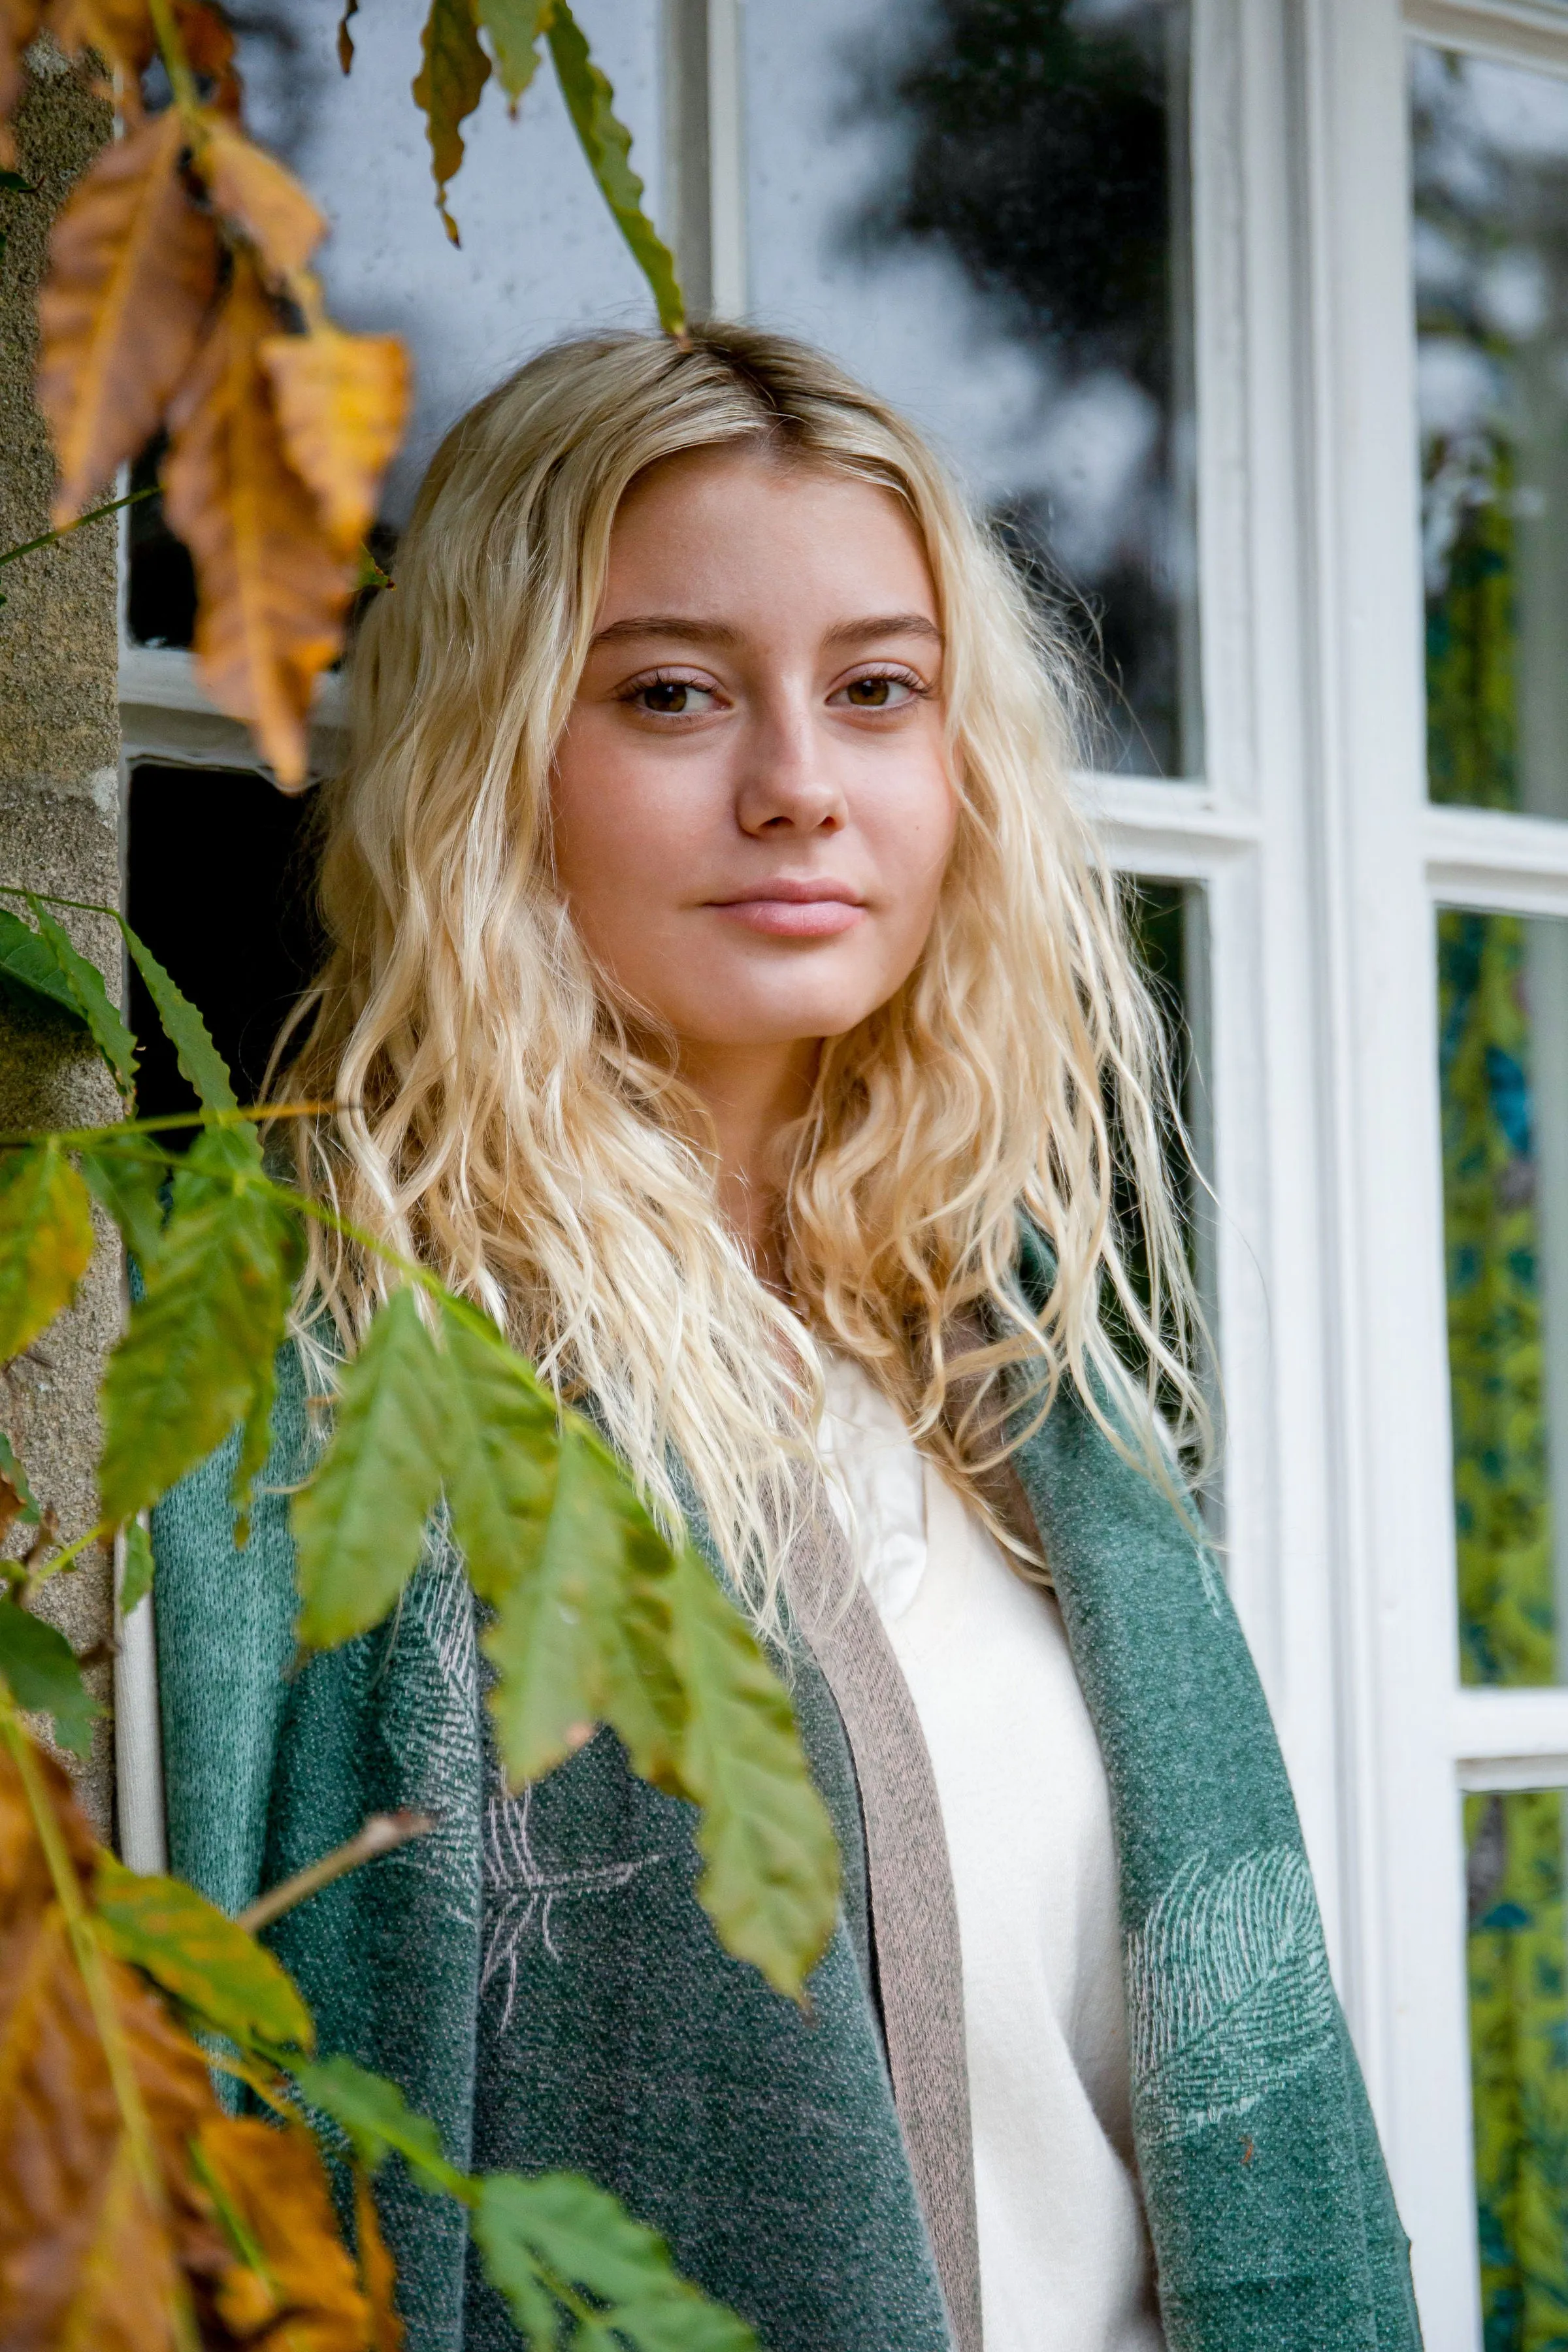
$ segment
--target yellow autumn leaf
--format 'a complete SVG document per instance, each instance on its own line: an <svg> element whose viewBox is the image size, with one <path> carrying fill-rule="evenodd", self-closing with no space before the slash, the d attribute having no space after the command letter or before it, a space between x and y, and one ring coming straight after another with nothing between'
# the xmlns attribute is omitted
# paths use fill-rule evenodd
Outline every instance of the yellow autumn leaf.
<svg viewBox="0 0 1568 2352"><path fill-rule="evenodd" d="M104 1958L102 1985L114 2012L148 2133L139 2151L111 2076L95 2014L15 1761L0 1751L0 2345L90 2345L96 2352L178 2352L178 2315L192 2283L217 2277L231 2261L187 2166L187 2140L217 2108L202 2055L130 1970ZM95 1849L61 1771L35 1749L31 1764L84 1895Z"/></svg>
<svg viewBox="0 0 1568 2352"><path fill-rule="evenodd" d="M276 331L277 319L248 257L236 254L230 288L216 324L171 412L171 446L163 475L166 517L193 554L199 590L195 647L201 683L220 709L250 725L284 789L298 790L306 780L307 722L314 680L339 651L353 574L326 531L311 494L287 459L261 350Z"/></svg>
<svg viewBox="0 0 1568 2352"><path fill-rule="evenodd" d="M355 2167L355 2233L361 2280L371 2311L373 2352L403 2352L405 2331L394 2300L395 2274L392 2258L385 2244L371 2186L362 2168Z"/></svg>
<svg viewBox="0 0 1568 2352"><path fill-rule="evenodd" d="M326 232L326 221L303 187L283 165L227 122L216 116L207 118L198 164L216 210L248 237L270 272L284 279L302 268Z"/></svg>
<svg viewBox="0 0 1568 2352"><path fill-rule="evenodd" d="M121 76L121 100L130 114L140 116L136 81L154 56L156 40L146 0L49 0L43 16L44 26L68 57L94 54Z"/></svg>
<svg viewBox="0 0 1568 2352"><path fill-rule="evenodd" d="M410 367L405 348L395 337L349 334L324 323L307 335L273 337L262 346L262 361L270 379L283 442L291 464L317 498L324 522L336 546L345 557L354 552L375 518L377 497L386 465L402 437L410 397Z"/></svg>
<svg viewBox="0 0 1568 2352"><path fill-rule="evenodd" d="M372 2308L338 2233L324 2168L313 2137L300 2125L280 2130L256 2119L222 2117L206 2123L199 2138L202 2167L230 2230L260 2257L224 2280L215 2296L218 2315L233 2331L294 2352L372 2352Z"/></svg>
<svg viewBox="0 0 1568 2352"><path fill-rule="evenodd" d="M160 425L168 400L189 369L216 288L219 248L214 222L192 204L178 170L184 131L172 110L104 149L57 220L49 242L49 272L39 299L40 350L37 396L51 429L61 478L53 512L57 524L70 520L87 499L145 446Z"/></svg>

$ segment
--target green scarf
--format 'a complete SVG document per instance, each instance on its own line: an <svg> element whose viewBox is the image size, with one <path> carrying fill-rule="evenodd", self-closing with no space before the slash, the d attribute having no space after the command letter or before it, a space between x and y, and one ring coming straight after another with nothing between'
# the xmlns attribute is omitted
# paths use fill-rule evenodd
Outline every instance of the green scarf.
<svg viewBox="0 0 1568 2352"><path fill-rule="evenodd" d="M720 1949L690 1889L698 1866L689 1809L637 1781L607 1732L517 1800L500 1790L487 1751L474 1603L458 1562L437 1546L388 1625L290 1674L295 1604L285 1496L309 1455L302 1377L285 1357L272 1450L246 1550L235 1551L227 1496L234 1443L168 1496L153 1516L158 1647L172 1866L229 1911L353 1832L368 1811L410 1804L438 1814L437 1832L330 1888L279 1924L271 1940L315 2010L322 2042L396 2078L465 2168L584 2170L665 2234L683 2271L752 2320L768 2352L944 2352L976 2340L937 2216L927 2230L885 2059L872 1934L860 1797L844 1724L815 1658L797 1642L790 1667L798 1723L845 1854L845 1918L799 2012ZM1016 1457L1109 1772L1118 1843L1137 2148L1170 2352L1413 2352L1420 2342L1405 2241L1329 1969L1289 1789L1257 1675L1215 1565L1163 1499L1066 1394ZM461 2215L387 2170L382 2200L413 2352L514 2352L516 2335L467 2250ZM931 2239L944 2246L945 2305Z"/></svg>

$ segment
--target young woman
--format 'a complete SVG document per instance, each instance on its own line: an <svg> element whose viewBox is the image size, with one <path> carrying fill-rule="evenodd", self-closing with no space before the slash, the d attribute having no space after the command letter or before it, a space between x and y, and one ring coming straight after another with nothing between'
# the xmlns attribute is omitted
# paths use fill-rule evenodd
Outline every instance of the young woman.
<svg viewBox="0 0 1568 2352"><path fill-rule="evenodd" d="M355 659L348 762L331 797L321 897L333 948L289 1089L352 1106L311 1139L301 1178L489 1308L567 1398L589 1401L657 1511L687 1523L787 1662L800 1727L844 1848L844 1920L799 2012L721 1950L694 1900L690 1813L634 1780L608 1734L516 1800L487 1760L472 1595L450 1558L430 1558L393 1624L291 1677L292 1572L283 1496L305 1453L304 1375L296 1366L249 1549L233 1551L226 1461L202 1471L157 1514L159 1643L174 1864L231 1908L394 1803L432 1809L438 1831L305 1906L277 1934L333 2046L397 2076L466 2165L580 2168L665 2231L684 2271L752 2319L769 2352L1405 2352L1418 2341L1405 2243L1329 1971L1294 1811L1266 1707L1218 1573L1180 1496L1171 1420L1201 1421L1187 1278L1160 1152L1158 1032L1122 940L1114 889L1069 810L1069 677L1002 559L911 428L811 351L730 327L675 343L626 334L546 352L448 436ZM385 2193L413 2352L480 2352L515 2340L449 2210L390 2178ZM372 1270L324 1256L309 1281L351 1337L368 1311ZM1130 1281L1110 1189L1118 1159L1153 1303ZM1137 1381L1107 1334L1110 1316L1143 1355Z"/></svg>

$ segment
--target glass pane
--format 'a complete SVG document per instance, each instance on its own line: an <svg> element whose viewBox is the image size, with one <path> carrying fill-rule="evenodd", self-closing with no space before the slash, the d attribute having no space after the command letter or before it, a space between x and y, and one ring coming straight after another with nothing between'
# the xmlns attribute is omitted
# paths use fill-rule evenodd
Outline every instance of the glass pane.
<svg viewBox="0 0 1568 2352"><path fill-rule="evenodd" d="M1134 949L1163 1016L1179 1114L1192 1150L1190 1159L1173 1132L1166 1135L1189 1264L1194 1276L1211 1341L1218 1340L1213 1208L1213 1131L1206 1073L1211 1060L1207 892L1200 882L1138 876L1123 882L1124 907ZM1146 1257L1128 1187L1119 1178L1114 1205L1128 1247L1131 1272L1146 1306L1150 1297ZM1223 1536L1221 1481L1216 1474L1199 1496L1203 1517L1216 1538ZM1217 1364L1203 1368L1216 1428L1221 1419ZM1124 1325L1111 1313L1112 1334L1135 1367L1141 1361Z"/></svg>
<svg viewBox="0 0 1568 2352"><path fill-rule="evenodd" d="M1412 54L1414 236L1426 583L1429 790L1436 801L1568 816L1568 79L1415 43Z"/></svg>
<svg viewBox="0 0 1568 2352"><path fill-rule="evenodd" d="M1437 926L1443 1163L1461 1669L1466 1683L1525 1685L1568 1681L1568 921L1457 909L1441 912Z"/></svg>
<svg viewBox="0 0 1568 2352"><path fill-rule="evenodd" d="M353 70L345 79L336 56L338 10L319 0L273 0L266 9L237 12L238 51L251 126L304 180L332 224L318 262L330 309L342 325L403 335L415 360L416 408L410 433L388 478L385 520L401 525L434 446L460 412L544 341L578 327L647 319L651 310L639 275L592 181L550 68L539 72L513 123L493 79L464 129L466 158L447 194L462 247L448 242L435 205L424 121L410 94L428 0L379 0L355 16ZM617 110L634 132L634 163L657 199L659 185L658 0L583 0L577 12L615 88ZM134 638L147 645L188 646L194 609L187 557L161 524L154 499L132 510L128 625Z"/></svg>
<svg viewBox="0 0 1568 2352"><path fill-rule="evenodd" d="M799 0L748 9L745 37L751 294L756 316L819 341L927 425L1006 528L1032 580L1080 638L1103 689L1103 764L1139 773L1197 774L1202 761L1195 587L1187 150L1188 12L1175 0Z"/></svg>
<svg viewBox="0 0 1568 2352"><path fill-rule="evenodd" d="M1474 1795L1464 1800L1468 1907L1468 1955L1478 2225L1485 2352L1556 2352L1568 2342L1568 1942L1564 1936L1564 1794L1547 1790Z"/></svg>

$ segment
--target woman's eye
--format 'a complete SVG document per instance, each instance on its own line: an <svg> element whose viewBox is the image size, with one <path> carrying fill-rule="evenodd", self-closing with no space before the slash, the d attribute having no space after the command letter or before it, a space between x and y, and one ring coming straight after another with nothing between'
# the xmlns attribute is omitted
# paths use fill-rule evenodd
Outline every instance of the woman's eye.
<svg viewBox="0 0 1568 2352"><path fill-rule="evenodd" d="M657 715L686 716L701 715L714 709L716 698L713 690L682 680L656 680L643 685L636 689L632 698L637 706Z"/></svg>
<svg viewBox="0 0 1568 2352"><path fill-rule="evenodd" d="M868 676L851 681L831 698L835 701L841 700L852 709L880 709L907 704L917 691L910 680L887 676Z"/></svg>

